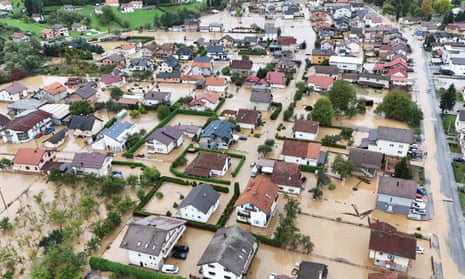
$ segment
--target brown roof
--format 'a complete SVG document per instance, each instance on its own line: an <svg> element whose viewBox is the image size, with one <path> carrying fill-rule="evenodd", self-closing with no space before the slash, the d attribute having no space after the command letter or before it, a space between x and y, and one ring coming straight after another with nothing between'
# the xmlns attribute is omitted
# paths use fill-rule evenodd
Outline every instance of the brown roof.
<svg viewBox="0 0 465 279"><path fill-rule="evenodd" d="M43 90L47 92L47 93L51 95L55 95L62 92L67 90L65 86L58 82L54 82L44 87Z"/></svg>
<svg viewBox="0 0 465 279"><path fill-rule="evenodd" d="M288 140L283 142L282 155L301 157L314 159L318 159L320 155L321 144L317 143L306 142L294 141L290 141Z"/></svg>
<svg viewBox="0 0 465 279"><path fill-rule="evenodd" d="M371 231L369 245L369 249L386 253L393 255L415 260L416 258L416 248L417 242L416 238L411 235L404 233L390 230L386 231L374 229L372 227Z"/></svg>
<svg viewBox="0 0 465 279"><path fill-rule="evenodd" d="M124 44L120 44L122 45L120 46L122 50L130 50L134 48L136 48L136 44L132 43L122 43Z"/></svg>
<svg viewBox="0 0 465 279"><path fill-rule="evenodd" d="M196 66L203 69L209 69L211 67L211 63L209 62L203 62L193 61L191 67L192 68Z"/></svg>
<svg viewBox="0 0 465 279"><path fill-rule="evenodd" d="M248 70L252 69L253 63L251 60L232 60L231 63L231 69L235 69Z"/></svg>
<svg viewBox="0 0 465 279"><path fill-rule="evenodd" d="M307 79L307 82L315 85L318 86L323 89L327 89L333 84L334 80L333 78L329 76L313 75L309 75Z"/></svg>
<svg viewBox="0 0 465 279"><path fill-rule="evenodd" d="M349 152L349 157L348 159L354 163L356 167L360 168L361 167L363 168L378 169L381 167L382 163L382 158L383 154L379 152L374 151L370 151L366 149L352 148L351 148Z"/></svg>
<svg viewBox="0 0 465 279"><path fill-rule="evenodd" d="M302 185L300 166L296 164L279 161L274 162L273 171L271 177L271 181L279 185L292 186L297 187L301 187Z"/></svg>
<svg viewBox="0 0 465 279"><path fill-rule="evenodd" d="M39 165L40 162L42 158L46 151L46 150L39 149L33 148L19 148L17 151L15 156L13 160L13 164L18 164L35 165Z"/></svg>
<svg viewBox="0 0 465 279"><path fill-rule="evenodd" d="M260 112L256 110L244 109L239 109L236 116L236 122L241 123L253 124L257 124L259 117Z"/></svg>
<svg viewBox="0 0 465 279"><path fill-rule="evenodd" d="M209 177L210 170L221 170L228 159L227 155L223 154L208 152L199 152L196 158L185 168L185 173L191 175L205 177Z"/></svg>
<svg viewBox="0 0 465 279"><path fill-rule="evenodd" d="M268 178L264 176L258 176L258 177L250 179L244 191L240 195L237 200L234 206L239 206L245 204L250 203L257 207L262 211L269 215L273 203L277 197L279 191L279 187Z"/></svg>
<svg viewBox="0 0 465 279"><path fill-rule="evenodd" d="M399 277L398 273L396 272L384 272L382 273L372 273L368 274L368 279L400 279L403 277Z"/></svg>
<svg viewBox="0 0 465 279"><path fill-rule="evenodd" d="M279 38L278 36L277 42L282 45L289 45L296 44L297 39L291 36L280 36Z"/></svg>
<svg viewBox="0 0 465 279"><path fill-rule="evenodd" d="M383 194L393 196L410 199L415 199L416 195L417 182L414 180L410 180L392 177L390 176L380 176L378 182L378 194Z"/></svg>
<svg viewBox="0 0 465 279"><path fill-rule="evenodd" d="M226 78L214 77L207 77L205 83L206 86L221 86L225 85Z"/></svg>
<svg viewBox="0 0 465 279"><path fill-rule="evenodd" d="M118 103L128 105L137 105L139 101L139 100L135 98L131 98L123 97L118 100Z"/></svg>
<svg viewBox="0 0 465 279"><path fill-rule="evenodd" d="M315 121L305 120L297 120L294 122L293 131L293 132L300 131L300 132L304 132L316 134L318 132L319 126L319 122Z"/></svg>
<svg viewBox="0 0 465 279"><path fill-rule="evenodd" d="M51 117L51 114L47 112L40 110L38 110L21 117L18 117L6 124L5 129L10 129L16 131L21 131L26 132L39 122L47 118Z"/></svg>

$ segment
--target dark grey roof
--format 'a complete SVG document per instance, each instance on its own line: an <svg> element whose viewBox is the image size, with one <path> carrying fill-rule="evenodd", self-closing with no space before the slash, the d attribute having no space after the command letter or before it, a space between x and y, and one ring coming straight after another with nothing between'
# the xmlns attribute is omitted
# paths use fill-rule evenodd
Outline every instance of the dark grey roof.
<svg viewBox="0 0 465 279"><path fill-rule="evenodd" d="M233 130L235 126L235 124L229 121L217 120L213 120L204 128L201 137L212 137L210 138L218 137L222 138L225 141L229 142L233 137Z"/></svg>
<svg viewBox="0 0 465 279"><path fill-rule="evenodd" d="M197 56L194 58L194 62L198 62L202 63L211 62L212 58L211 57L203 56Z"/></svg>
<svg viewBox="0 0 465 279"><path fill-rule="evenodd" d="M134 58L130 59L130 65L135 66L148 67L150 63L150 60L145 58Z"/></svg>
<svg viewBox="0 0 465 279"><path fill-rule="evenodd" d="M165 63L169 66L173 68L179 68L181 66L179 60L177 59L173 56L170 56L166 58L164 62Z"/></svg>
<svg viewBox="0 0 465 279"><path fill-rule="evenodd" d="M168 99L171 95L171 93L170 92L154 91L148 91L145 95L144 99L145 98L147 100L153 100L164 101L168 96Z"/></svg>
<svg viewBox="0 0 465 279"><path fill-rule="evenodd" d="M322 74L335 75L339 73L339 69L337 66L333 65L316 65L315 68L315 73L318 74Z"/></svg>
<svg viewBox="0 0 465 279"><path fill-rule="evenodd" d="M410 199L415 199L416 195L417 181L413 180L402 179L389 176L379 176L378 187L378 194L382 194Z"/></svg>
<svg viewBox="0 0 465 279"><path fill-rule="evenodd" d="M146 141L150 141L155 140L160 142L163 144L168 145L172 142L176 142L180 137L182 137L183 133L181 130L175 127L170 126L166 126L157 129L151 134L147 137Z"/></svg>
<svg viewBox="0 0 465 279"><path fill-rule="evenodd" d="M13 83L7 87L2 90L4 90L8 92L10 94L19 94L23 92L25 90L27 90L27 88L23 85L19 83L15 82Z"/></svg>
<svg viewBox="0 0 465 279"><path fill-rule="evenodd" d="M373 80L373 82L377 81L378 80L382 80L389 81L390 79L390 77L389 76L385 76L374 74L365 73L361 73L359 76L359 79L365 78L366 79Z"/></svg>
<svg viewBox="0 0 465 279"><path fill-rule="evenodd" d="M332 51L331 50L323 49L313 49L312 51L312 55L327 55L327 56L332 54Z"/></svg>
<svg viewBox="0 0 465 279"><path fill-rule="evenodd" d="M398 142L411 144L415 142L414 136L412 131L408 129L395 128L382 126L379 126L377 130L377 140L382 140Z"/></svg>
<svg viewBox="0 0 465 279"><path fill-rule="evenodd" d="M118 63L124 60L124 57L118 54L114 53L106 57L109 59L117 63Z"/></svg>
<svg viewBox="0 0 465 279"><path fill-rule="evenodd" d="M196 24L200 23L200 20L199 20L195 18L188 18L184 19L184 24Z"/></svg>
<svg viewBox="0 0 465 279"><path fill-rule="evenodd" d="M108 137L116 140L118 136L122 134L125 130L129 129L133 126L135 125L135 124L125 121L126 122L122 122L116 121L111 127L107 128L106 128L102 131L101 135L105 135L108 136Z"/></svg>
<svg viewBox="0 0 465 279"><path fill-rule="evenodd" d="M166 242L169 238L168 236L169 232L185 224L184 220L177 219L163 216L149 216L142 219L129 223L127 231L120 245L120 248L152 255L159 255Z"/></svg>
<svg viewBox="0 0 465 279"><path fill-rule="evenodd" d="M54 135L53 135L43 142L49 142L53 144L56 144L61 141L65 137L67 130L67 128L64 128L59 131L54 133Z"/></svg>
<svg viewBox="0 0 465 279"><path fill-rule="evenodd" d="M211 45L207 46L207 50L206 48L207 53L215 53L224 52L224 47L220 45Z"/></svg>
<svg viewBox="0 0 465 279"><path fill-rule="evenodd" d="M158 78L180 78L181 74L181 72L176 70L171 72L158 73L156 76Z"/></svg>
<svg viewBox="0 0 465 279"><path fill-rule="evenodd" d="M361 168L378 169L381 167L382 163L382 158L383 154L379 152L366 150L366 149L351 148L349 152L349 160L353 162L357 168Z"/></svg>
<svg viewBox="0 0 465 279"><path fill-rule="evenodd" d="M95 94L96 94L97 90L89 83L88 83L83 86L79 87L74 93L78 95L83 99L86 99Z"/></svg>
<svg viewBox="0 0 465 279"><path fill-rule="evenodd" d="M41 106L47 103L47 101L45 100L39 100L31 98L29 99L22 99L18 100L13 103L9 105L8 104L8 109L28 110L36 109Z"/></svg>
<svg viewBox="0 0 465 279"><path fill-rule="evenodd" d="M296 279L313 279L326 278L328 273L328 266L324 264L311 262L304 261L299 264L299 268L298 275Z"/></svg>
<svg viewBox="0 0 465 279"><path fill-rule="evenodd" d="M326 160L327 152L323 150L320 150L320 154L318 160L317 164L318 163L320 165L324 165Z"/></svg>
<svg viewBox="0 0 465 279"><path fill-rule="evenodd" d="M4 126L5 125L11 121L8 117L2 114L0 114L0 127Z"/></svg>
<svg viewBox="0 0 465 279"><path fill-rule="evenodd" d="M225 268L229 270L234 274L238 276L246 272L250 263L249 258L254 252L256 248L256 240L253 235L237 226L231 226L218 229L196 265L215 263L221 264Z"/></svg>
<svg viewBox="0 0 465 279"><path fill-rule="evenodd" d="M455 65L465 65L465 58L461 57L452 57L451 59L451 63Z"/></svg>
<svg viewBox="0 0 465 279"><path fill-rule="evenodd" d="M459 110L459 121L465 121L465 110Z"/></svg>
<svg viewBox="0 0 465 279"><path fill-rule="evenodd" d="M89 152L86 152L82 153L75 153L73 159L71 163L71 166L77 168L87 168L100 169L103 165L104 162L106 158L106 156L107 155L96 152L87 153Z"/></svg>
<svg viewBox="0 0 465 279"><path fill-rule="evenodd" d="M215 205L221 195L213 189L211 185L203 183L192 189L189 193L183 200L179 206L179 208L183 208L188 206L192 206L203 213L207 213L211 207Z"/></svg>
<svg viewBox="0 0 465 279"><path fill-rule="evenodd" d="M184 46L180 47L180 48L176 50L176 54L181 56L182 55L188 55L192 56L193 54L193 53L192 49L191 49L187 47Z"/></svg>
<svg viewBox="0 0 465 279"><path fill-rule="evenodd" d="M95 120L101 120L97 118L92 114L90 114L85 116L79 115L75 115L71 116L71 119L68 125L69 130L70 129L77 129L83 131L91 131L94 125Z"/></svg>
<svg viewBox="0 0 465 279"><path fill-rule="evenodd" d="M254 91L251 93L250 100L252 102L257 102L270 104L273 98L273 97L271 93Z"/></svg>

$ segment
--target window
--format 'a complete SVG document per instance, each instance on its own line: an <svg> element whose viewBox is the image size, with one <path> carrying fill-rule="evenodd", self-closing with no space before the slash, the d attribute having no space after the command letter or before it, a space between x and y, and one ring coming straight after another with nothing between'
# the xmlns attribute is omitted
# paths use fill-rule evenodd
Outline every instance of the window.
<svg viewBox="0 0 465 279"><path fill-rule="evenodd" d="M394 147L394 144L389 144L390 147Z"/></svg>
<svg viewBox="0 0 465 279"><path fill-rule="evenodd" d="M208 274L211 275L216 275L216 273L211 271L209 271Z"/></svg>
<svg viewBox="0 0 465 279"><path fill-rule="evenodd" d="M400 143L399 148L403 148L403 145L401 144Z"/></svg>

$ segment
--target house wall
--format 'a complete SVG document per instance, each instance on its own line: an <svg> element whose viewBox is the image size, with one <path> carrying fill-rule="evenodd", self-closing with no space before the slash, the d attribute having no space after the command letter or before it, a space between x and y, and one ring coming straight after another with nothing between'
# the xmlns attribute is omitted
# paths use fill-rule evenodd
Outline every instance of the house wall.
<svg viewBox="0 0 465 279"><path fill-rule="evenodd" d="M173 150L175 146L175 142L173 141L172 141L167 145L164 144L156 140L151 140L153 141L146 142L145 144L148 153L157 153L168 154Z"/></svg>
<svg viewBox="0 0 465 279"><path fill-rule="evenodd" d="M455 127L456 131L460 132L465 130L465 121L461 121L459 120L459 116L457 116L455 123Z"/></svg>
<svg viewBox="0 0 465 279"><path fill-rule="evenodd" d="M410 211L412 200L410 199L399 197L392 196L383 194L378 194L376 208L387 212L408 215Z"/></svg>
<svg viewBox="0 0 465 279"><path fill-rule="evenodd" d="M229 168L229 159L230 158L226 159L224 164L221 168L215 169L211 169L209 175L212 176L224 176Z"/></svg>
<svg viewBox="0 0 465 279"><path fill-rule="evenodd" d="M201 148L214 149L221 149L225 150L229 149L229 143L225 142L220 138L214 138L214 139L207 137L201 137L199 141L199 144Z"/></svg>
<svg viewBox="0 0 465 279"><path fill-rule="evenodd" d="M219 263L211 263L209 264L205 264L201 266L201 270L202 272L203 278L223 278L238 279L242 279L242 273L238 276L237 276L231 272L222 265Z"/></svg>
<svg viewBox="0 0 465 279"><path fill-rule="evenodd" d="M210 217L215 211L217 208L219 204L219 198L214 205L212 205L206 213L201 212L191 205L184 207L180 209L180 214L181 218L190 220L198 222L206 223Z"/></svg>
<svg viewBox="0 0 465 279"><path fill-rule="evenodd" d="M64 91L54 95L50 95L49 93L45 92L43 96L44 99L51 103L54 103L64 98L68 95L68 92L66 91Z"/></svg>
<svg viewBox="0 0 465 279"><path fill-rule="evenodd" d="M20 97L26 97L27 95L27 90L25 90L21 93L23 94L11 94L6 91L7 90L3 90L1 91L0 92L0 101L13 102L17 101L18 100L22 98Z"/></svg>
<svg viewBox="0 0 465 279"><path fill-rule="evenodd" d="M212 69L210 68L201 68L197 66L193 66L191 70L191 75L197 75L208 76L212 75Z"/></svg>
<svg viewBox="0 0 465 279"><path fill-rule="evenodd" d="M51 125L51 118L47 118L34 125L32 128L25 132L20 131L16 131L9 129L2 131L2 137L4 142L7 143L12 143L17 144L30 141L30 140L34 139L36 135L42 132L42 131L46 129L44 128Z"/></svg>
<svg viewBox="0 0 465 279"><path fill-rule="evenodd" d="M279 187L281 192L292 194L295 194L299 195L301 191L301 188L299 187L291 186L280 184L278 184L278 188Z"/></svg>
<svg viewBox="0 0 465 279"><path fill-rule="evenodd" d="M407 153L409 149L409 144L407 143L394 142L382 140L377 140L375 145L369 144L368 148L369 149L367 150L380 152L391 156L403 157L407 156Z"/></svg>
<svg viewBox="0 0 465 279"><path fill-rule="evenodd" d="M268 103L252 102L250 102L249 109L251 109L261 111L268 111L270 108L270 104Z"/></svg>
<svg viewBox="0 0 465 279"><path fill-rule="evenodd" d="M238 125L243 129L254 129L255 127L255 125L254 124L246 123L237 122Z"/></svg>
<svg viewBox="0 0 465 279"><path fill-rule="evenodd" d="M395 271L405 272L407 271L410 260L407 258L402 257L393 255L387 253L379 252L381 251L370 250L369 257L374 260L373 261L374 266L375 265L384 267L391 270L397 270Z"/></svg>
<svg viewBox="0 0 465 279"><path fill-rule="evenodd" d="M14 164L12 167L14 171L30 172L37 173L41 172L41 168L49 161L53 161L56 157L55 158L56 153L52 151L48 151L46 152L45 152L42 158L38 164L37 165L25 164Z"/></svg>
<svg viewBox="0 0 465 279"><path fill-rule="evenodd" d="M317 136L318 132L318 130L316 134L312 133L304 132L300 131L296 131L295 133L294 131L294 137L297 139L311 140L315 140Z"/></svg>
<svg viewBox="0 0 465 279"><path fill-rule="evenodd" d="M236 206L236 217L237 221L247 223L253 226L257 227L266 228L271 220L275 213L276 200L272 206L271 215L269 216L251 203L244 204L240 206Z"/></svg>
<svg viewBox="0 0 465 279"><path fill-rule="evenodd" d="M318 160L316 159L307 158L299 157L284 155L283 158L285 162L290 163L295 163L301 165L317 166Z"/></svg>
<svg viewBox="0 0 465 279"><path fill-rule="evenodd" d="M312 63L315 64L320 64L324 62L325 60L329 60L330 56L324 55L315 55L313 56L312 54L311 60L312 58Z"/></svg>
<svg viewBox="0 0 465 279"><path fill-rule="evenodd" d="M226 85L218 86L216 86L208 85L207 88L208 91L221 92L225 92L227 87Z"/></svg>

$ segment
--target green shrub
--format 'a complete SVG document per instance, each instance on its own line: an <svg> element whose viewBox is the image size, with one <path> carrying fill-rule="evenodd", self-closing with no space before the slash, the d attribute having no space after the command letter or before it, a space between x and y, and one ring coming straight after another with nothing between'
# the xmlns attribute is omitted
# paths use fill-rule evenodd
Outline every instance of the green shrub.
<svg viewBox="0 0 465 279"><path fill-rule="evenodd" d="M162 199L164 196L162 192L156 192L155 195L158 199Z"/></svg>
<svg viewBox="0 0 465 279"><path fill-rule="evenodd" d="M422 239L423 237L424 236L420 233L415 232L413 235L414 237L418 239Z"/></svg>
<svg viewBox="0 0 465 279"><path fill-rule="evenodd" d="M166 214L166 216L171 217L172 215L171 211L167 211Z"/></svg>
<svg viewBox="0 0 465 279"><path fill-rule="evenodd" d="M179 205L175 202L173 202L173 208L177 208L178 206Z"/></svg>
<svg viewBox="0 0 465 279"><path fill-rule="evenodd" d="M331 191L336 189L336 185L332 183L331 182L328 186L328 189L331 190Z"/></svg>

